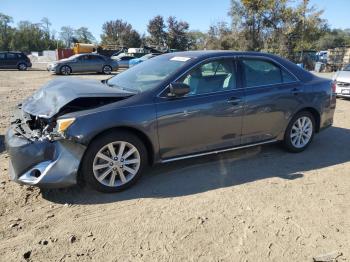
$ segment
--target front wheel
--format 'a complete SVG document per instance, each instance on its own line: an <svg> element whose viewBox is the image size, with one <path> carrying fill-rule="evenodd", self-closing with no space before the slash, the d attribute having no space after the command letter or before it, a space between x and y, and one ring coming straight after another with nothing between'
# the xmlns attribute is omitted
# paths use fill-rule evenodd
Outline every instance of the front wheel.
<svg viewBox="0 0 350 262"><path fill-rule="evenodd" d="M27 69L27 65L24 63L20 63L18 66L18 70L22 71L26 71Z"/></svg>
<svg viewBox="0 0 350 262"><path fill-rule="evenodd" d="M70 67L65 65L66 66L62 66L60 70L60 73L63 75L70 75L72 71Z"/></svg>
<svg viewBox="0 0 350 262"><path fill-rule="evenodd" d="M109 193L117 192L125 189L134 184L141 175L144 168L147 162L147 152L143 143L137 136L123 131L111 132L99 137L91 143L84 157L82 164L82 173L85 180L91 187L99 191Z"/></svg>
<svg viewBox="0 0 350 262"><path fill-rule="evenodd" d="M289 124L285 133L284 142L285 147L288 151L296 153L304 151L309 145L312 141L315 131L315 121L313 116L310 112L304 111L299 113L295 116L293 118Z"/></svg>
<svg viewBox="0 0 350 262"><path fill-rule="evenodd" d="M111 74L112 70L111 66L105 65L102 70L104 74Z"/></svg>

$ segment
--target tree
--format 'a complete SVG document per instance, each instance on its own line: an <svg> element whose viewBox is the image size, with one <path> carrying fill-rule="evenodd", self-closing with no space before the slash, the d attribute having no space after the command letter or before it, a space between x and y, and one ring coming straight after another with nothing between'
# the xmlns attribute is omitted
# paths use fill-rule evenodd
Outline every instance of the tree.
<svg viewBox="0 0 350 262"><path fill-rule="evenodd" d="M62 29L61 30L59 34L59 39L63 41L64 45L66 48L70 48L72 43L72 40L74 36L74 29L72 27L68 26L64 26L60 28Z"/></svg>
<svg viewBox="0 0 350 262"><path fill-rule="evenodd" d="M151 44L159 46L164 46L166 42L167 34L165 30L166 26L164 20L162 16L158 15L149 21L149 23L147 27L147 30L150 35L149 40Z"/></svg>
<svg viewBox="0 0 350 262"><path fill-rule="evenodd" d="M273 52L292 59L295 53L310 49L314 49L319 38L323 36L327 28L326 22L322 17L323 11L309 6L309 0L300 0L297 6L290 0L231 0L231 8L229 14L232 19L232 31L234 35L239 36L239 48L245 50L251 50Z"/></svg>
<svg viewBox="0 0 350 262"><path fill-rule="evenodd" d="M10 25L13 21L12 17L9 16L2 13L0 13L0 50L7 50L10 48L10 44L13 32L13 28L10 27Z"/></svg>
<svg viewBox="0 0 350 262"><path fill-rule="evenodd" d="M129 47L139 47L141 44L141 38L138 32L134 30L130 24L121 20L116 20L114 21L108 21L104 23L102 28L103 32L101 36L102 42L102 44L108 44Z"/></svg>
<svg viewBox="0 0 350 262"><path fill-rule="evenodd" d="M175 17L174 16L170 16L167 21L167 26L168 30L167 35L167 45L170 49L185 50L189 48L189 38L188 33L189 25L187 22L183 21L177 21Z"/></svg>
<svg viewBox="0 0 350 262"><path fill-rule="evenodd" d="M81 27L75 30L75 35L74 37L79 41L77 42L86 43L92 43L96 42L96 40L92 33L89 31L87 27Z"/></svg>

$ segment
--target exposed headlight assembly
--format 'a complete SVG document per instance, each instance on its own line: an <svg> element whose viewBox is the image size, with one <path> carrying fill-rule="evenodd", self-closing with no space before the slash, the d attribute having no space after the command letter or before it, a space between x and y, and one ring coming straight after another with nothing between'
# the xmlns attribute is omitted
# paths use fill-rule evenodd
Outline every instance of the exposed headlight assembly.
<svg viewBox="0 0 350 262"><path fill-rule="evenodd" d="M64 119L58 119L57 122L57 132L63 135L64 133L68 128L75 120L75 118L66 118Z"/></svg>

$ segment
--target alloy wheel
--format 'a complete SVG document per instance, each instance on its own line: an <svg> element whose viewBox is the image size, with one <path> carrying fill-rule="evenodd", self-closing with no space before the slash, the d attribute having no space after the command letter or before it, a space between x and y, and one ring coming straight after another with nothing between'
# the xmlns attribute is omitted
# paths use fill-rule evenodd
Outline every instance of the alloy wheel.
<svg viewBox="0 0 350 262"><path fill-rule="evenodd" d="M140 154L136 147L130 143L125 141L117 141L108 144L104 146L99 150L95 156L93 163L93 173L97 181L102 184L106 186L113 187L118 187L123 185L127 183L133 179L138 172L140 167L141 159Z"/></svg>
<svg viewBox="0 0 350 262"><path fill-rule="evenodd" d="M306 146L309 142L312 136L313 132L313 124L312 120L308 117L306 116L302 116L295 121L293 125L290 133L290 137L292 145L297 148L302 148Z"/></svg>
<svg viewBox="0 0 350 262"><path fill-rule="evenodd" d="M21 63L20 65L19 63L19 70L23 71L27 69L27 68L26 64Z"/></svg>
<svg viewBox="0 0 350 262"><path fill-rule="evenodd" d="M112 68L108 66L104 66L103 69L103 73L106 74L111 74L112 69L110 69Z"/></svg>
<svg viewBox="0 0 350 262"><path fill-rule="evenodd" d="M61 73L64 75L69 75L71 73L71 69L67 66L63 66L61 69Z"/></svg>

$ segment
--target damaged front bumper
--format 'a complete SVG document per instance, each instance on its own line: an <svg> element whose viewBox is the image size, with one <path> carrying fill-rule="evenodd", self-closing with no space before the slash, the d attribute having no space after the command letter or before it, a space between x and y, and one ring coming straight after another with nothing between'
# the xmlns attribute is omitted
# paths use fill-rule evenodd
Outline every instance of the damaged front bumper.
<svg viewBox="0 0 350 262"><path fill-rule="evenodd" d="M36 139L30 137L30 133L22 131L29 129L23 118L18 118L16 123L12 124L7 133L5 139L6 148L10 157L9 174L12 180L21 184L31 185L49 188L57 188L70 186L77 183L77 174L81 160L86 148L85 146L69 140L63 139L50 141L48 138ZM19 130L19 124L21 127Z"/></svg>

